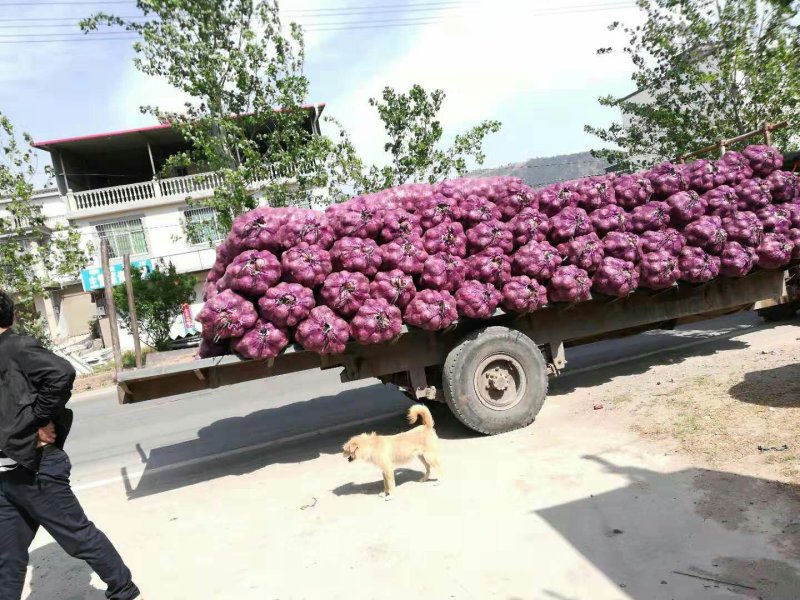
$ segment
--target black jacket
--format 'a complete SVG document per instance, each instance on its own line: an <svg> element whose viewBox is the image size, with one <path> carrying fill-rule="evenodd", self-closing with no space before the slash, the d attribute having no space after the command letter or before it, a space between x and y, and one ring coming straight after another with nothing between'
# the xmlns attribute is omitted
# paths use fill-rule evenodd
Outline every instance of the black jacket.
<svg viewBox="0 0 800 600"><path fill-rule="evenodd" d="M37 449L38 429L52 421L56 424L57 446L62 447L72 421L72 413L64 407L70 398L76 372L70 363L42 347L36 339L17 335L10 330L0 334L0 449L10 458L29 470L38 471L41 454Z"/></svg>

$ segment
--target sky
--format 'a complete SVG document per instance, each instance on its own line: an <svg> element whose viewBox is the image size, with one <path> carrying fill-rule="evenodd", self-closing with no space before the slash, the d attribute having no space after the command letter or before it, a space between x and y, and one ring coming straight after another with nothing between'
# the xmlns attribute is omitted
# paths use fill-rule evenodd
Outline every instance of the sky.
<svg viewBox="0 0 800 600"><path fill-rule="evenodd" d="M447 95L440 118L448 138L487 118L501 121L501 131L487 138L485 168L541 157L584 151L600 146L598 140L583 131L584 124L605 125L620 118L618 112L598 106L598 95L622 96L632 91L630 62L622 53L598 56L595 49L618 42L606 28L613 21L635 23L640 16L633 0L282 0L283 19L299 21L306 31L306 73L311 83L310 102L326 104L325 114L338 118L350 134L360 154L371 164L385 161L383 131L375 110L367 103L387 86L404 91L416 82L429 89L442 88ZM0 108L20 130L28 131L37 141L151 125L154 119L139 112L140 105L156 104L166 109L179 109L185 97L164 82L142 75L134 67L132 43L128 34L94 34L94 40L78 34L77 20L98 10L124 15L138 14L131 0L0 0ZM49 161L43 155L40 168Z"/></svg>

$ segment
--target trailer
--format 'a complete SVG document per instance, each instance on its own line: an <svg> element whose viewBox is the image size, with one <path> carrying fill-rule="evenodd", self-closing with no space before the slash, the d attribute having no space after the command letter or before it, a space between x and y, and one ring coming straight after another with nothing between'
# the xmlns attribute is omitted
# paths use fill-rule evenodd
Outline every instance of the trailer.
<svg viewBox="0 0 800 600"><path fill-rule="evenodd" d="M232 355L120 372L117 377L120 403L132 403L313 369L341 369L342 383L373 378L395 386L416 401L445 401L455 416L466 426L483 434L496 434L532 424L546 398L549 378L559 375L567 365L565 348L635 334L654 329L672 329L677 325L749 310L781 309L797 302L798 295L787 287L785 271L757 270L740 279L717 278L699 286L682 282L662 291L639 290L624 298L598 298L578 304L554 305L529 314L514 314L497 311L490 320L460 320L444 331L430 332L405 326L399 336L389 343L366 346L351 342L343 354L322 356L292 344L276 358L263 361L245 360ZM788 272L797 272L794 264Z"/></svg>

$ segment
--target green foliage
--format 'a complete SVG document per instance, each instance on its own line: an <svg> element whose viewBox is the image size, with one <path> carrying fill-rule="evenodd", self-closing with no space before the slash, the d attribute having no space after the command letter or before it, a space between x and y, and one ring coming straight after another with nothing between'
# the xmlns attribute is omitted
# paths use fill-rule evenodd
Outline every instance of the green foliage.
<svg viewBox="0 0 800 600"><path fill-rule="evenodd" d="M451 147L442 150L440 145L444 132L438 117L445 97L443 90L437 89L429 93L420 85L414 84L408 93L399 93L390 87L384 88L381 99L371 98L368 103L377 109L388 138L383 148L391 157L391 163L383 167L372 166L363 182L369 192L409 182L436 182L454 174L462 175L467 172L469 158L482 165L485 157L481 147L487 134L498 132L501 126L500 122L492 120L485 121L456 136Z"/></svg>
<svg viewBox="0 0 800 600"><path fill-rule="evenodd" d="M129 369L136 367L135 352L131 350L128 350L123 353L122 358L123 368ZM146 366L147 360L147 355L154 351L149 348L142 348L142 362L143 366Z"/></svg>
<svg viewBox="0 0 800 600"><path fill-rule="evenodd" d="M135 46L135 66L147 75L164 77L171 85L192 97L181 114L168 113L150 105L141 109L173 124L192 144L192 150L171 157L165 170L167 175L178 166L217 172L223 180L210 200L203 200L201 205L214 207L223 230L229 230L232 218L257 206L257 196L263 194L276 206L310 202L315 188L337 187L349 176L340 172L353 152L348 137L341 132L336 140L315 134L319 129L319 107L304 106L310 85L303 72L305 52L301 29L293 22L285 29L279 19L277 0L139 0L135 3L145 19L130 19L99 12L81 23L86 32L104 25L120 27L141 35Z"/></svg>
<svg viewBox="0 0 800 600"><path fill-rule="evenodd" d="M3 203L0 207L0 288L9 291L15 299L17 310L15 317L15 329L21 333L35 337L49 345L50 341L44 318L35 310L35 298L47 296L49 287L57 284L58 280L74 279L75 274L87 261L80 244L80 236L74 229L59 227L54 230L48 227L40 207L35 201L32 180L36 170L36 158L31 146L32 140L28 134L23 134L20 140L8 118L0 113L0 199Z"/></svg>
<svg viewBox="0 0 800 600"><path fill-rule="evenodd" d="M169 333L174 320L181 315L182 305L194 302L195 296L194 287L197 279L191 274L179 274L171 262L169 265L158 264L145 278L137 268L131 271L131 281L133 289L140 334L147 345L160 351L168 348L170 340ZM131 329L131 323L126 286L120 285L114 288L114 298L118 312L126 328Z"/></svg>
<svg viewBox="0 0 800 600"><path fill-rule="evenodd" d="M92 339L101 339L102 335L99 318L94 316L89 322L90 335Z"/></svg>
<svg viewBox="0 0 800 600"><path fill-rule="evenodd" d="M756 0L636 0L646 19L642 26L624 26L614 22L608 29L620 29L627 39L623 51L629 55L635 68L632 79L641 96L651 100L642 103L608 96L598 99L603 106L616 107L630 117L630 125L614 124L607 128L586 125L585 130L614 147L594 152L623 166L638 167L644 162L668 159L760 127L763 122L789 121L790 128L776 133L774 143L781 147L797 140L792 137L800 118L800 31L797 20L798 2ZM598 53L614 52L613 48L602 48Z"/></svg>

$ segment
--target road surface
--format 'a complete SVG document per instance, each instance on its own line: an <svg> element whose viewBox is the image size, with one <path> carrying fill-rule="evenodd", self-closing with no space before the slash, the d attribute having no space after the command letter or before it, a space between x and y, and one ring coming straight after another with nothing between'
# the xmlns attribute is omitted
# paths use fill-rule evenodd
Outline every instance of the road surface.
<svg viewBox="0 0 800 600"><path fill-rule="evenodd" d="M340 384L337 371L311 371L132 405L119 406L113 390L87 394L74 400L75 422L67 447L74 466L73 483L80 490L123 479L134 489L143 472L149 475L202 463L208 458L258 452L279 442L316 434L321 429L326 431L401 413L409 403L398 391L371 380L349 384ZM660 331L568 349L566 376L672 349L705 343L717 337L766 326L754 313L745 313L677 328L673 331Z"/></svg>

